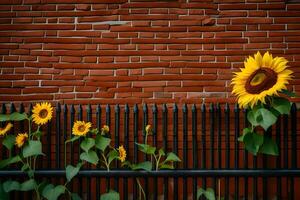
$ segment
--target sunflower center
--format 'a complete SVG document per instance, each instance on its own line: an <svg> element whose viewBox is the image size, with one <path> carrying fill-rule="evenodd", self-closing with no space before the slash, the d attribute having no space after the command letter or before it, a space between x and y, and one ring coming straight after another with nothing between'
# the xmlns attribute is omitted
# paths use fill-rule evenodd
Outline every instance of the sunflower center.
<svg viewBox="0 0 300 200"><path fill-rule="evenodd" d="M270 88L274 85L276 84L277 79L277 75L272 69L266 68L261 68L257 70L252 74L251 74L246 83L245 88L248 93L254 94L258 94L265 90L269 89Z"/></svg>
<svg viewBox="0 0 300 200"><path fill-rule="evenodd" d="M80 125L79 127L78 125L78 130L81 132L85 131L85 126L84 125Z"/></svg>
<svg viewBox="0 0 300 200"><path fill-rule="evenodd" d="M47 109L42 109L39 113L39 117L42 118L46 118L48 114L48 113Z"/></svg>

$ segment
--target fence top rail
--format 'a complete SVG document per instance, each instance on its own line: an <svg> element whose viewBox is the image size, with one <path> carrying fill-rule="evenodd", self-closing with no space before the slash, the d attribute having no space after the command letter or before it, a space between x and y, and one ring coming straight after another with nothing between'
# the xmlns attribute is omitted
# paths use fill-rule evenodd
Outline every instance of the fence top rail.
<svg viewBox="0 0 300 200"><path fill-rule="evenodd" d="M171 170L149 171L143 171L119 170L113 170L109 171L103 170L92 170L81 170L78 174L79 177L250 177L282 177L293 176L300 177L300 169L252 169L232 170L224 169L202 170L198 169L180 170ZM36 170L35 174L38 176L48 177L55 176L65 176L65 170ZM7 177L16 176L21 177L27 174L19 170L0 170L0 177Z"/></svg>

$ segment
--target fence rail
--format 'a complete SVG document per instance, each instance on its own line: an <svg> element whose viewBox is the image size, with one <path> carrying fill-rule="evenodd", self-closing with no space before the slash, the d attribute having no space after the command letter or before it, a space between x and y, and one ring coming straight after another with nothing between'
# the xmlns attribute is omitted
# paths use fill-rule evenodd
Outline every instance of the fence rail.
<svg viewBox="0 0 300 200"><path fill-rule="evenodd" d="M64 175L64 165L70 163L75 164L79 158L80 150L78 142L67 147L68 162L64 164L64 141L71 137L71 127L76 120L82 120L91 121L95 127L100 128L105 124L109 126L113 143L116 147L123 144L128 153L129 159L135 163L147 159L139 153L135 143L145 141L145 128L148 123L153 125L153 137L149 140L153 145L177 153L183 162L176 164L176 170L167 170L147 172L134 172L122 169L117 164L109 173L88 164L79 174L78 178L70 185L71 189L77 190L84 199L96 199L105 189L110 187L120 192L123 199L137 199L137 187L133 178L142 177L142 182L148 199L196 199L196 193L197 187L211 187L218 191L218 179L221 184L221 194L226 199L261 199L266 200L275 198L280 199L300 199L300 192L295 188L300 188L300 163L299 154L300 148L299 131L297 127L298 118L296 104L292 105L291 114L282 116L274 126L266 133L275 138L279 146L280 155L276 157L263 155L253 156L243 149L242 145L236 141L247 122L245 118L246 110L240 110L237 105L224 104L196 105L166 105L142 105L117 105L113 106L107 105L63 105L57 104L55 108L55 116L51 123L44 127L43 150L47 157L40 158L36 174L42 178L50 178L57 182L61 181ZM26 109L22 103L17 110L14 104L8 105L3 104L0 112L5 113L31 111L31 105ZM23 173L14 169L0 171L0 176L3 180L9 176L22 177ZM14 124L13 132L26 132L26 125L22 122ZM2 152L1 159L8 157L5 148L0 147ZM20 194L13 194L16 198Z"/></svg>

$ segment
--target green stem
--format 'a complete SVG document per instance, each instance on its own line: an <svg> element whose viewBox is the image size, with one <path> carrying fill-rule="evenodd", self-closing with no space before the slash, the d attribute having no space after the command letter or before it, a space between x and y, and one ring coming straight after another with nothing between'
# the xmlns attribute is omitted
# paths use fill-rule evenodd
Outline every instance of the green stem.
<svg viewBox="0 0 300 200"><path fill-rule="evenodd" d="M109 165L105 156L102 151L101 154L102 158L103 156L105 167L106 165L107 171L110 171L109 166Z"/></svg>
<svg viewBox="0 0 300 200"><path fill-rule="evenodd" d="M137 184L138 184L140 193L142 193L144 198L144 200L146 200L146 195L142 186L141 185L141 184L138 178L136 178ZM141 194L139 194L139 198L141 199Z"/></svg>

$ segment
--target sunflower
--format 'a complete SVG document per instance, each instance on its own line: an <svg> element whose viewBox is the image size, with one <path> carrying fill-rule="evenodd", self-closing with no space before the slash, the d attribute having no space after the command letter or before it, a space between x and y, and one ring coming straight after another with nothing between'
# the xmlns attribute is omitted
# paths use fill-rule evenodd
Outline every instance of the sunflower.
<svg viewBox="0 0 300 200"><path fill-rule="evenodd" d="M125 148L124 148L122 144L121 146L119 146L118 150L119 154L119 158L121 162L124 162L126 160L126 156L127 156Z"/></svg>
<svg viewBox="0 0 300 200"><path fill-rule="evenodd" d="M13 124L11 123L7 123L5 127L1 128L0 129L0 136L4 136L13 126Z"/></svg>
<svg viewBox="0 0 300 200"><path fill-rule="evenodd" d="M249 56L249 57L244 63L244 68L241 68L241 72L237 72L236 71L231 83L233 87L232 93L238 97L238 102L241 108L245 108L249 106L252 108L259 102L266 104L266 97L275 95L278 96L278 92L288 88L286 86L292 78L292 70L287 69L287 65L288 61L282 57L277 57L273 58L272 55L267 52L262 56L258 51L253 57Z"/></svg>
<svg viewBox="0 0 300 200"><path fill-rule="evenodd" d="M147 134L151 134L152 132L152 126L148 124L145 128L145 130Z"/></svg>
<svg viewBox="0 0 300 200"><path fill-rule="evenodd" d="M103 127L101 129L102 134L106 134L109 133L109 129L110 131L109 126L105 125L103 125Z"/></svg>
<svg viewBox="0 0 300 200"><path fill-rule="evenodd" d="M89 132L92 125L91 122L87 122L87 123L83 121L76 121L73 126L72 131L73 135L80 136L84 136Z"/></svg>
<svg viewBox="0 0 300 200"><path fill-rule="evenodd" d="M17 147L21 148L24 144L28 138L28 134L26 133L19 133L16 137L15 143L17 146Z"/></svg>
<svg viewBox="0 0 300 200"><path fill-rule="evenodd" d="M32 117L34 122L38 125L42 125L47 123L52 117L53 109L50 103L45 102L43 103L37 103L34 107L32 111L33 112Z"/></svg>

